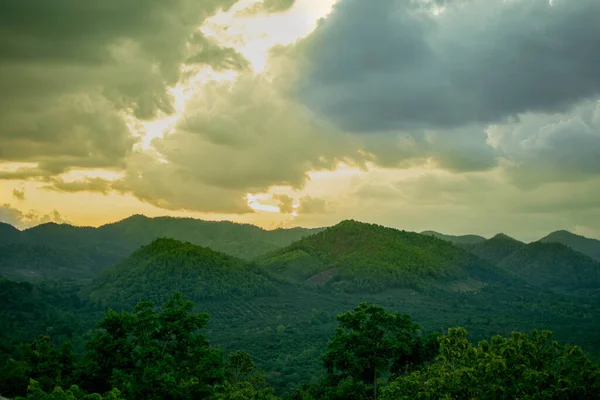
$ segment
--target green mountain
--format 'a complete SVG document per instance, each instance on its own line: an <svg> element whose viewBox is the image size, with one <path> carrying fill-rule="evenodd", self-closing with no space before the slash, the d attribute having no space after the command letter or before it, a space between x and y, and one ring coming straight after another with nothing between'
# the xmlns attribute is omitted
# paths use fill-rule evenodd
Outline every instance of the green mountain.
<svg viewBox="0 0 600 400"><path fill-rule="evenodd" d="M526 245L526 244L504 234L500 233L489 239L478 243L465 245L461 246L478 256L492 263L497 264L512 254Z"/></svg>
<svg viewBox="0 0 600 400"><path fill-rule="evenodd" d="M377 292L388 288L401 287L423 287L435 282L447 282L474 279L479 280L491 278L497 279L493 266L446 241L430 236L349 220L297 241L286 247L257 259L258 263L274 273L290 281L329 285L334 291L358 292Z"/></svg>
<svg viewBox="0 0 600 400"><path fill-rule="evenodd" d="M71 312L81 308L83 304L78 295L79 287L69 282L61 282L35 285L25 282L14 282L0 276L0 327L0 342L9 341L31 340L41 333L50 334L59 341L69 339L74 332L78 332L80 328L80 320Z"/></svg>
<svg viewBox="0 0 600 400"><path fill-rule="evenodd" d="M547 287L578 289L577 288L589 289L594 288L600 288L600 264L587 256L559 243L549 243L533 242L520 248L501 261L498 265L503 268L516 274L531 284Z"/></svg>
<svg viewBox="0 0 600 400"><path fill-rule="evenodd" d="M596 261L600 261L600 240L588 238L564 230L560 230L552 233L541 239L538 241L545 243L560 243L567 246L596 260Z"/></svg>
<svg viewBox="0 0 600 400"><path fill-rule="evenodd" d="M138 214L121 221L96 228L90 227L78 227L67 224L47 223L21 231L7 224L0 224L0 244L13 245L5 250L8 261L3 263L0 254L0 271L13 279L24 280L32 280L44 278L77 278L95 276L101 269L119 262L138 248L160 237L168 237L208 247L237 257L249 259L284 246L309 234L321 230L300 228L267 230L251 225L228 222L217 222L205 221L189 218L173 218L169 217L149 218ZM27 246L35 246L36 251L29 252ZM52 254L63 254L60 258Z"/></svg>
<svg viewBox="0 0 600 400"><path fill-rule="evenodd" d="M430 231L424 231L420 233L423 235L433 236L443 240L449 241L454 244L458 245L467 244L473 244L482 242L486 240L486 238L482 236L476 235L458 235L460 236L442 234L438 232L428 230Z"/></svg>
<svg viewBox="0 0 600 400"><path fill-rule="evenodd" d="M20 235L20 231L16 228L11 225L6 223L0 222L0 244L10 243L14 243L19 241Z"/></svg>
<svg viewBox="0 0 600 400"><path fill-rule="evenodd" d="M18 281L26 281L33 282L48 279L64 279L75 278L82 279L91 278L95 275L94 268L96 262L85 254L46 246L27 244L8 244L4 245L0 245L0 274L11 280Z"/></svg>
<svg viewBox="0 0 600 400"><path fill-rule="evenodd" d="M157 239L142 247L118 264L103 270L88 290L90 299L97 304L111 304L121 306L131 306L144 299L162 303L178 290L195 301L200 300L211 300L238 297L272 296L277 293L277 288L266 272L254 264L207 248L171 239Z"/></svg>

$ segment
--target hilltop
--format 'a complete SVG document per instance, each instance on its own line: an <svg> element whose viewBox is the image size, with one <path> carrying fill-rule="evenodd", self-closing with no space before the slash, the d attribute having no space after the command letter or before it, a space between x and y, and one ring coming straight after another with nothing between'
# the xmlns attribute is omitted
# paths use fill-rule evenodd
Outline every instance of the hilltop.
<svg viewBox="0 0 600 400"><path fill-rule="evenodd" d="M513 253L526 245L526 244L504 234L500 233L491 238L481 242L473 244L465 245L463 247L478 256L492 263L497 264Z"/></svg>
<svg viewBox="0 0 600 400"><path fill-rule="evenodd" d="M587 256L559 243L551 243L533 242L520 248L501 261L498 265L514 273L532 284L548 287L565 288L583 288L587 289L600 287L600 264Z"/></svg>
<svg viewBox="0 0 600 400"><path fill-rule="evenodd" d="M433 236L443 240L445 240L457 245L466 244L473 244L482 242L486 240L486 238L482 236L472 234L455 236L456 235L448 235L433 231L430 230L428 231L419 232L423 235Z"/></svg>
<svg viewBox="0 0 600 400"><path fill-rule="evenodd" d="M560 243L584 254L600 262L600 240L593 239L578 235L565 230L560 230L552 233L539 240L541 243Z"/></svg>
<svg viewBox="0 0 600 400"><path fill-rule="evenodd" d="M269 296L277 293L277 289L265 272L254 264L207 248L171 239L154 239L154 241L136 251L120 263L102 271L89 288L91 300L98 304L112 304L120 306L130 306L144 299L162 303L174 292L181 292L193 300L221 299L239 297Z"/></svg>
<svg viewBox="0 0 600 400"><path fill-rule="evenodd" d="M393 287L421 287L436 282L445 282L472 279L483 279L495 276L491 265L446 241L434 237L411 232L402 231L377 225L347 220L316 234L301 239L284 248L258 259L259 264L273 272L291 281L325 284L336 290L355 292L374 292Z"/></svg>

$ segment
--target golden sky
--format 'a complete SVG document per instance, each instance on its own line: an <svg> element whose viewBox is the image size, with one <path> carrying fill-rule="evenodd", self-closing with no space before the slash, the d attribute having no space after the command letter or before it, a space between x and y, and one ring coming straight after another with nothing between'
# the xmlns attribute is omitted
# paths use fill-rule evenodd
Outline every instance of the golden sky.
<svg viewBox="0 0 600 400"><path fill-rule="evenodd" d="M170 8L137 0L125 4L110 0L106 7L75 10L60 5L49 17L40 20L30 7L44 7L42 0L16 7L0 19L9 28L0 45L0 120L0 219L22 228L49 221L98 226L135 214L181 216L252 223L266 228L328 225L350 218L416 231L433 230L451 234L505 234L531 241L559 228L600 238L600 83L595 46L600 30L591 18L600 3L586 0L577 3L515 0L511 2L475 0L465 3L393 0L374 3L355 0L253 0L175 0ZM537 26L522 24L526 17L536 18ZM548 41L547 37L562 37L562 46ZM574 27L589 27L582 39ZM114 19L115 12L128 18Z"/></svg>

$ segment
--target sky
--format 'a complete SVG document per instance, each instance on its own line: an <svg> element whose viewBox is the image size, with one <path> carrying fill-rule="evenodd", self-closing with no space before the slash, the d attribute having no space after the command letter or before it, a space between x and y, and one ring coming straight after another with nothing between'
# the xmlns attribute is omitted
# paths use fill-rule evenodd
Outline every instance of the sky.
<svg viewBox="0 0 600 400"><path fill-rule="evenodd" d="M251 223L266 228L331 225L348 218L414 231L433 230L449 234L475 233L490 237L500 231L522 240L535 240L559 228L600 239L600 23L600 2L593 0L186 0L25 1L11 0L0 3L0 220L23 228L50 221L96 226L136 214L177 216Z"/></svg>

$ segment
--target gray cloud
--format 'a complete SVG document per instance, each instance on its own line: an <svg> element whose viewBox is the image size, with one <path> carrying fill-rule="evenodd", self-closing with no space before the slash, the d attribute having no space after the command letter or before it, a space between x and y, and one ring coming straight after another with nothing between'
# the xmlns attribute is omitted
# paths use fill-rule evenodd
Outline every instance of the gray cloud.
<svg viewBox="0 0 600 400"><path fill-rule="evenodd" d="M500 122L524 112L553 112L566 111L577 102L600 94L600 54L597 49L600 32L597 16L600 12L600 2L593 0L555 0L552 7L547 0L517 0L508 2L483 0L447 3L446 11L436 17L407 0L384 0L373 2L358 0L341 0L333 12L298 49L306 59L306 74L297 84L297 95L313 110L330 118L346 130L364 132L391 130L437 129L456 128L472 123Z"/></svg>
<svg viewBox="0 0 600 400"><path fill-rule="evenodd" d="M221 48L196 31L199 25L219 8L228 9L237 0L176 0L168 2L149 0L85 2L32 0L1 2L0 7L0 112L0 161L39 162L38 168L15 172L12 176L33 175L36 170L41 177L51 176L73 167L96 168L122 168L135 142L127 127L124 116L131 113L141 119L150 119L160 114L170 114L173 110L173 100L167 88L183 78L180 73L182 64L199 64L212 66L217 69L244 68L245 60L232 49Z"/></svg>
<svg viewBox="0 0 600 400"><path fill-rule="evenodd" d="M518 122L497 126L490 129L490 140L503 155L506 161L504 167L511 181L526 189L548 182L564 182L589 179L600 174L600 101L591 101L583 103L567 114L527 114L522 116Z"/></svg>
<svg viewBox="0 0 600 400"><path fill-rule="evenodd" d="M297 210L298 214L306 215L315 214L323 214L331 212L331 207L325 199L316 197L309 196L305 196L299 199L300 204Z"/></svg>

